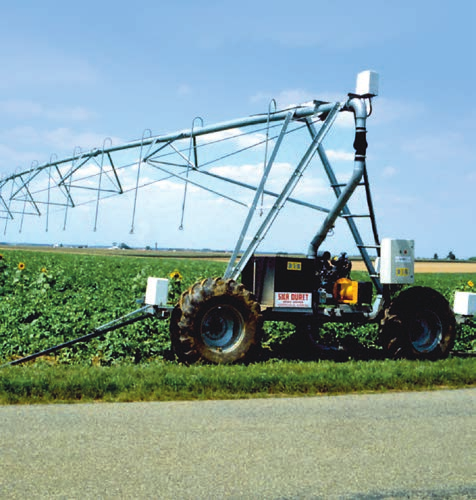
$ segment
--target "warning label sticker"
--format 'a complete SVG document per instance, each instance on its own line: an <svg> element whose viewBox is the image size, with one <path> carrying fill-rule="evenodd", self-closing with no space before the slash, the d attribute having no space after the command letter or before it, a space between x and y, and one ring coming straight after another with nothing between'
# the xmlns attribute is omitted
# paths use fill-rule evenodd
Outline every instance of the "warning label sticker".
<svg viewBox="0 0 476 500"><path fill-rule="evenodd" d="M412 257L410 256L401 256L397 255L396 257L395 255L395 262L398 263L411 263L412 261Z"/></svg>
<svg viewBox="0 0 476 500"><path fill-rule="evenodd" d="M312 308L312 293L290 292L275 292L275 299L274 306L277 307L307 308Z"/></svg>
<svg viewBox="0 0 476 500"><path fill-rule="evenodd" d="M400 268L396 268L396 275L399 276L409 276L410 274L410 270L407 268L402 267Z"/></svg>
<svg viewBox="0 0 476 500"><path fill-rule="evenodd" d="M287 264L287 270L297 271L301 271L302 269L302 263L300 262L294 262L288 261Z"/></svg>

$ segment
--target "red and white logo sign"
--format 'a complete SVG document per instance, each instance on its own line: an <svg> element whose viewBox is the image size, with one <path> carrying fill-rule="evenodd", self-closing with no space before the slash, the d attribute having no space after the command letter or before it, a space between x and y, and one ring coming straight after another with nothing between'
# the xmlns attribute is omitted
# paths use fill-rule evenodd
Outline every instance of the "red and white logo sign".
<svg viewBox="0 0 476 500"><path fill-rule="evenodd" d="M312 308L312 293L292 292L275 292L275 301L274 306L277 307L305 308Z"/></svg>

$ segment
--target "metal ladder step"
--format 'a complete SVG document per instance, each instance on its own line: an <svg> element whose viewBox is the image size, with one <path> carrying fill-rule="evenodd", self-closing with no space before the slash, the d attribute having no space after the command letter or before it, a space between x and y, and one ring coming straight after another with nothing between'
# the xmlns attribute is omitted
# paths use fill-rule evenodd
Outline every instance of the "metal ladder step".
<svg viewBox="0 0 476 500"><path fill-rule="evenodd" d="M380 245L357 245L358 248L363 248L376 249L380 249Z"/></svg>
<svg viewBox="0 0 476 500"><path fill-rule="evenodd" d="M346 218L369 218L371 217L370 214L343 214L339 217Z"/></svg>
<svg viewBox="0 0 476 500"><path fill-rule="evenodd" d="M335 184L331 184L329 185L333 188L338 188L347 186L347 184L345 183L339 183ZM365 182L361 182L356 185L358 186L365 186L366 184Z"/></svg>

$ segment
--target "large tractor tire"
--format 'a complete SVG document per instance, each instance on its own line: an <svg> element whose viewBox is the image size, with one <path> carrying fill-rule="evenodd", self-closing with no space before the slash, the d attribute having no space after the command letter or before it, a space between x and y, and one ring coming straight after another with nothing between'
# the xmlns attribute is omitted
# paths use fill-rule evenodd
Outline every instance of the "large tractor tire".
<svg viewBox="0 0 476 500"><path fill-rule="evenodd" d="M231 363L250 360L261 339L261 320L260 307L252 295L243 285L231 280L225 280L221 278L209 278L195 284L183 293L178 304L171 315L170 330L173 350L179 360L188 364L199 362L205 362L218 364Z"/></svg>
<svg viewBox="0 0 476 500"><path fill-rule="evenodd" d="M394 299L385 313L381 323L380 334L380 340L388 357L395 358L424 359L435 360L447 357L454 345L456 333L456 323L454 314L447 300L439 293L431 288L425 287L413 287L404 290Z"/></svg>

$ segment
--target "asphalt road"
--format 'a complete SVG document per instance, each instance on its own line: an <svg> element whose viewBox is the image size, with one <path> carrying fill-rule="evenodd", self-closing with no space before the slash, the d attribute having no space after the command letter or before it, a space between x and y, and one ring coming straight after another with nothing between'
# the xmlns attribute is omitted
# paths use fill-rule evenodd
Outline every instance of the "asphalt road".
<svg viewBox="0 0 476 500"><path fill-rule="evenodd" d="M476 498L476 389L464 390L351 396L194 402L11 406L0 407L0 498L126 498L216 499L227 498L299 499L312 498L433 498Z"/></svg>

